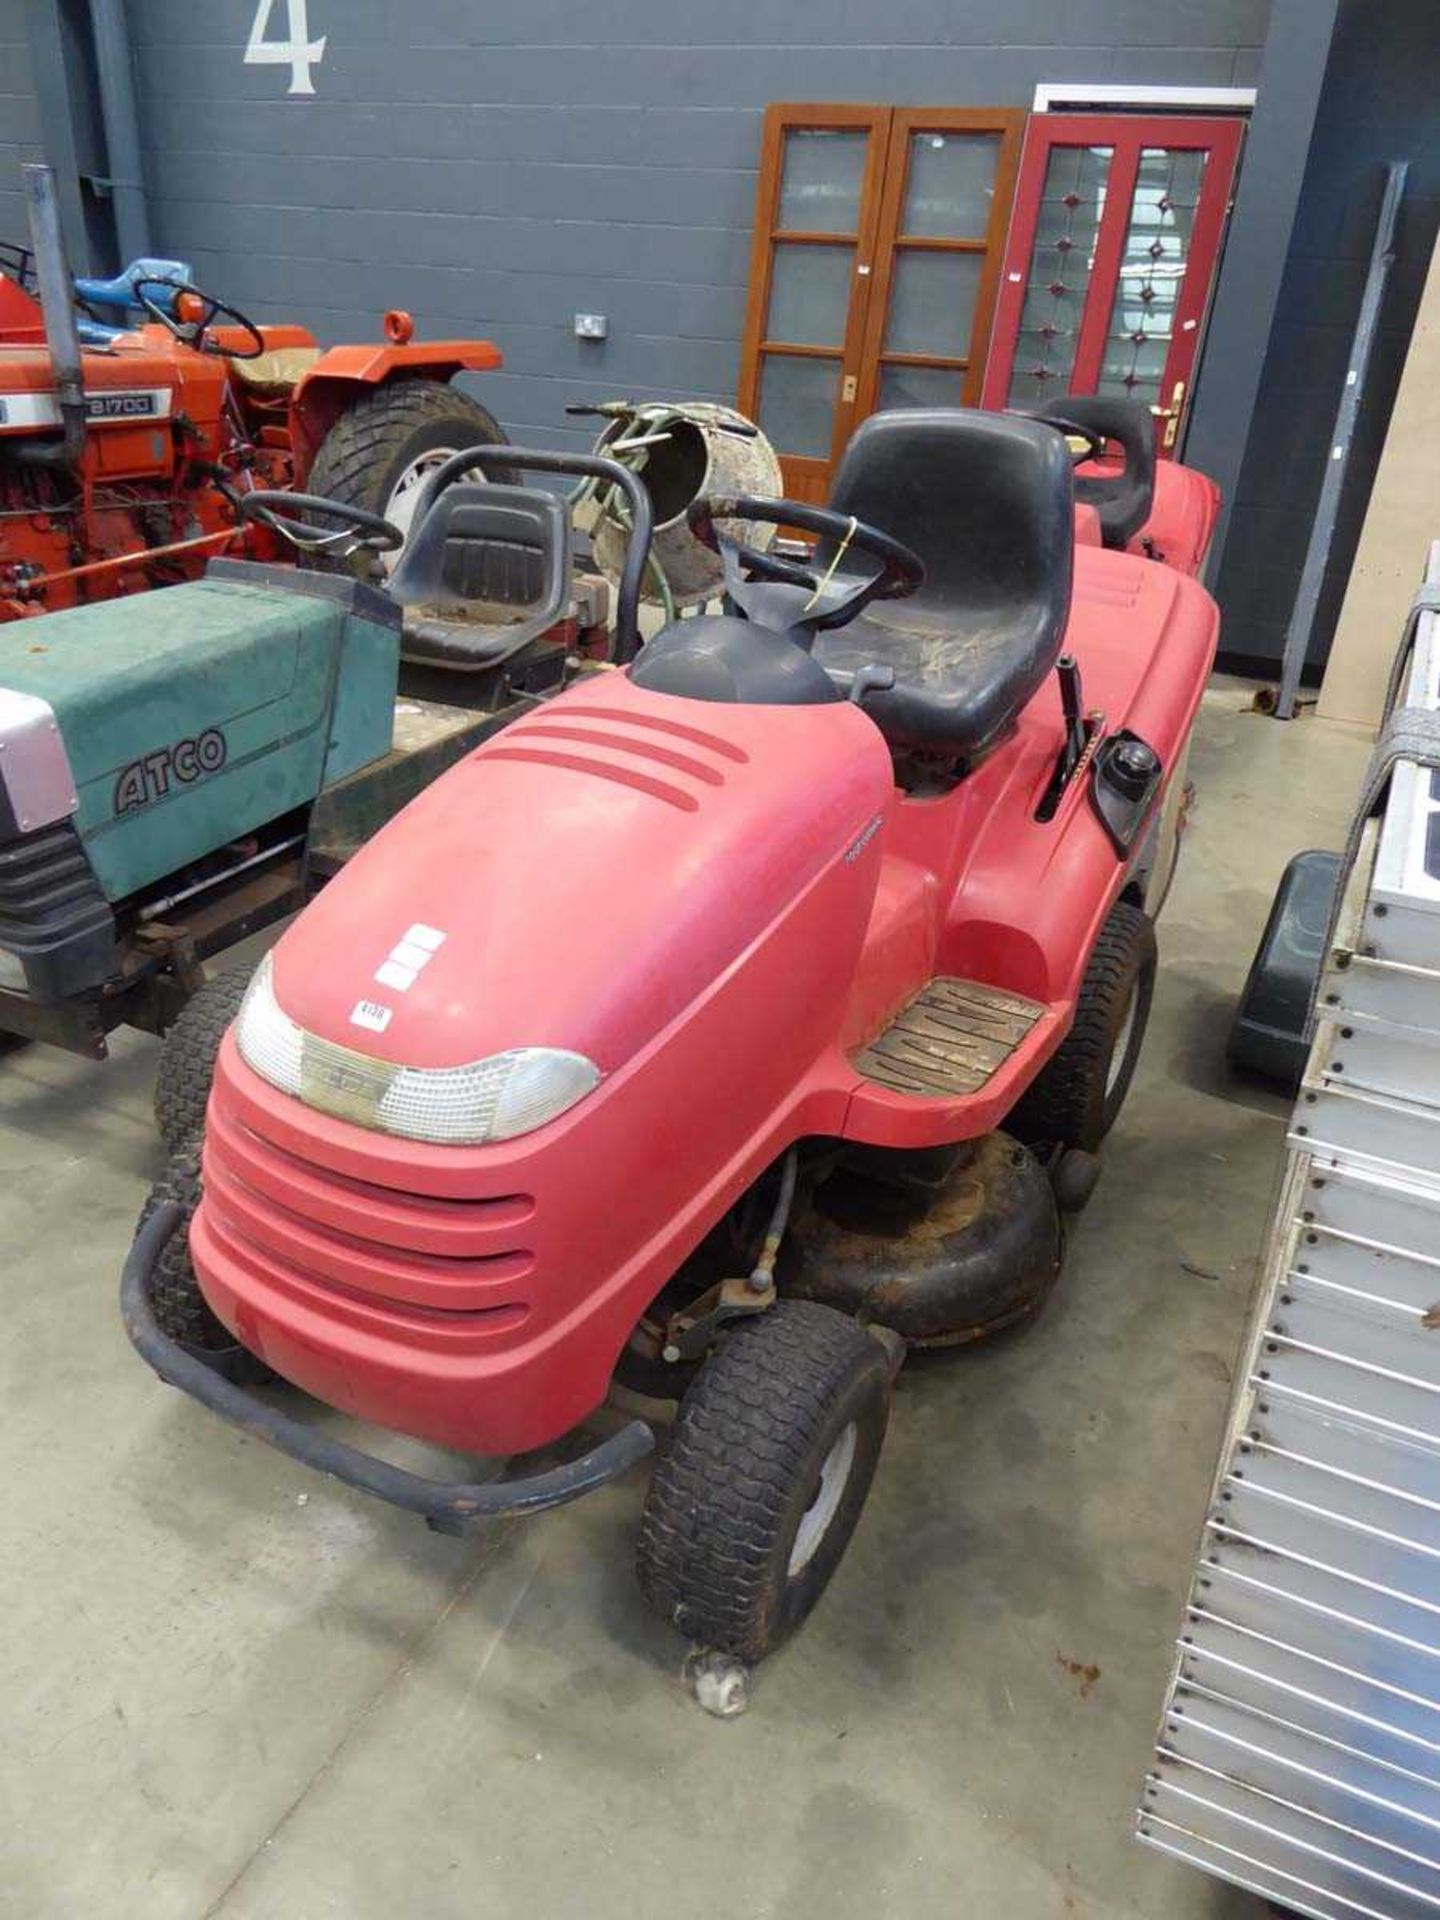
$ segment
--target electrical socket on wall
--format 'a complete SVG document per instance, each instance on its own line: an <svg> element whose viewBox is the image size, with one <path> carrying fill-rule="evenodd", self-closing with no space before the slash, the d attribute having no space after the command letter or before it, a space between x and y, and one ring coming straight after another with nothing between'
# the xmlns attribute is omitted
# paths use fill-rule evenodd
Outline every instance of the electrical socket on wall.
<svg viewBox="0 0 1440 1920"><path fill-rule="evenodd" d="M574 317L573 329L576 337L585 340L605 340L608 335L608 318L605 314L585 313L577 313Z"/></svg>

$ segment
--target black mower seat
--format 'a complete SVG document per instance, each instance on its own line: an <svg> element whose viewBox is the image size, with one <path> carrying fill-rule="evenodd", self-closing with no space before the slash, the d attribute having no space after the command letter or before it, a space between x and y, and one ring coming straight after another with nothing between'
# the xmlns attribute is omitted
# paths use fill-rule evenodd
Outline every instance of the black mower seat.
<svg viewBox="0 0 1440 1920"><path fill-rule="evenodd" d="M1054 430L1023 418L965 409L895 410L874 415L860 427L845 450L828 505L904 540L925 563L925 584L909 599L874 602L850 625L817 634L813 655L829 670L852 674L870 662L894 668L895 688L867 696L864 707L894 747L972 764L997 744L1052 669L1062 644L1069 608L1073 551L1073 473L1066 441ZM776 585L750 591L753 618L787 625L808 597L803 589ZM822 548L813 565L823 574L833 555ZM841 567L858 572L869 564L846 556Z"/></svg>
<svg viewBox="0 0 1440 1920"><path fill-rule="evenodd" d="M1056 401L1053 416L1067 419L1119 446L1124 457L1120 470L1108 474L1084 467L1075 475L1075 496L1078 502L1095 507L1099 519L1103 546L1122 551L1150 518L1154 499L1156 459L1154 418L1142 402L1117 397L1066 395Z"/></svg>
<svg viewBox="0 0 1440 1920"><path fill-rule="evenodd" d="M391 599L406 609L402 642L403 657L464 671L492 667L520 650L564 617L569 603L570 519L568 502L554 493L513 484L461 481L444 488L411 536L386 586Z"/></svg>

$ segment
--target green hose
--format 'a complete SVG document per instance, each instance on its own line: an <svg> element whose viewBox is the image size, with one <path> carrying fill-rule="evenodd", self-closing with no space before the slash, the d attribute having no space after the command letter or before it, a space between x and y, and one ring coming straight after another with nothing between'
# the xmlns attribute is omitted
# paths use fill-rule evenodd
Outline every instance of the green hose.
<svg viewBox="0 0 1440 1920"><path fill-rule="evenodd" d="M649 445L632 443L627 437L639 427L643 442L687 419L684 411L662 402L615 408L614 417L628 422L623 432L611 441L597 441L595 451L617 460L641 477L649 456ZM596 516L591 535L607 522L628 536L632 523L628 504L618 485L591 476L580 483L571 495L572 511L593 501ZM647 576L652 579L667 623L677 617L671 587L661 564L652 552L647 558Z"/></svg>

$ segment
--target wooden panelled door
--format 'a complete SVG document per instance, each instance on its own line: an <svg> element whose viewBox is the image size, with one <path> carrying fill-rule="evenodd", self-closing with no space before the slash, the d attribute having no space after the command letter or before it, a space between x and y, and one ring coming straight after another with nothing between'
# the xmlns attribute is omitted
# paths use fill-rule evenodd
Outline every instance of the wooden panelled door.
<svg viewBox="0 0 1440 1920"><path fill-rule="evenodd" d="M1054 113L1033 115L1027 131L981 401L986 407L1031 409L1057 405L1066 393L1127 396L1150 406L1157 422L1157 449L1163 456L1177 456L1231 199L1244 122L1220 117Z"/></svg>
<svg viewBox="0 0 1440 1920"><path fill-rule="evenodd" d="M776 444L789 497L820 503L826 498L831 468L860 419L879 407L975 404L980 388L1024 121L1024 113L1000 109L894 109L866 106L777 105L766 112L738 404Z"/></svg>

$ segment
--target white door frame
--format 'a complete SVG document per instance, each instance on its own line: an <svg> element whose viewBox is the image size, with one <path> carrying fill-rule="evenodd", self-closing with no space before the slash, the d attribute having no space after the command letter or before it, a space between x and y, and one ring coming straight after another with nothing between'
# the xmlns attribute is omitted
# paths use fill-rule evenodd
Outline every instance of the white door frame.
<svg viewBox="0 0 1440 1920"><path fill-rule="evenodd" d="M1258 91L1252 87L1223 87L1147 86L1106 83L1038 84L1034 90L1033 111L1046 112L1073 108L1094 111L1110 108L1145 108L1163 111L1211 111L1247 113L1254 107Z"/></svg>

